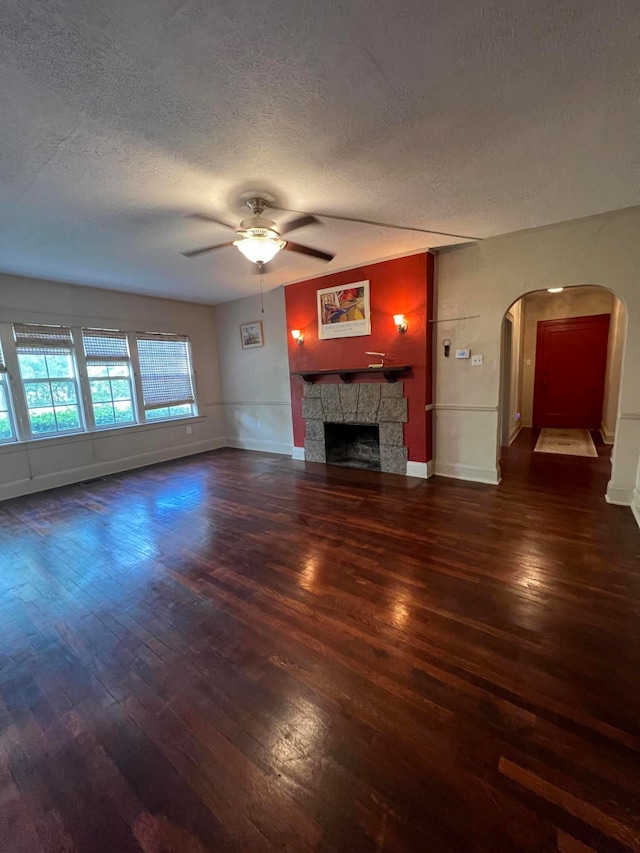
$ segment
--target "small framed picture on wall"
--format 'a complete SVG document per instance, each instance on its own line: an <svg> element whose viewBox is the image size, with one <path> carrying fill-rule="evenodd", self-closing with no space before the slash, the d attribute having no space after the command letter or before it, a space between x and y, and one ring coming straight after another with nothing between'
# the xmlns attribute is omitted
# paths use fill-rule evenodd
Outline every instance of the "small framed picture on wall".
<svg viewBox="0 0 640 853"><path fill-rule="evenodd" d="M262 321L252 321L240 325L240 330L242 346L245 349L250 348L263 347L264 343Z"/></svg>

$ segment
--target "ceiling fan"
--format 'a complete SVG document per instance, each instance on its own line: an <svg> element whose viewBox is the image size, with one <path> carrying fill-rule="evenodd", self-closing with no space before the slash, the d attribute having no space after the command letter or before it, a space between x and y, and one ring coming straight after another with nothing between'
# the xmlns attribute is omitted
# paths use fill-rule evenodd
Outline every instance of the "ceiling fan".
<svg viewBox="0 0 640 853"><path fill-rule="evenodd" d="M225 222L205 214L190 213L187 217L217 224L236 231L237 236L236 240L182 252L184 256L189 258L220 249L235 246L250 261L256 264L259 272L263 271L266 264L272 260L279 251L283 249L307 255L327 262L333 259L333 254L287 240L282 239L283 235L287 234L294 230L310 224L321 224L320 219L331 219L399 230L413 231L465 240L477 241L483 238L437 231L416 227L398 225L325 213L308 213L275 206L264 198L255 196L245 201L252 215L242 221L237 229ZM262 215L270 207L299 215L277 230L275 222Z"/></svg>
<svg viewBox="0 0 640 853"><path fill-rule="evenodd" d="M189 214L189 218L196 219L221 225L236 230L237 239L232 241L183 252L184 256L189 258L230 246L236 246L241 253L261 270L282 249L307 255L327 262L333 259L333 254L287 240L282 239L283 235L309 224L319 224L318 218L310 214L303 214L291 220L278 230L275 223L263 215L265 210L271 206L265 198L253 197L246 201L252 215L242 221L237 229L222 221L204 214Z"/></svg>

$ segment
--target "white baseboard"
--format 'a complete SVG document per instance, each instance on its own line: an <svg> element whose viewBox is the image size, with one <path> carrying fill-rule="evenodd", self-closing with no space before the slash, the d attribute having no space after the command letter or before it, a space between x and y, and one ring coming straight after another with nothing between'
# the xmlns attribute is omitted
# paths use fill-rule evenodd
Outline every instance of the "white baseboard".
<svg viewBox="0 0 640 853"><path fill-rule="evenodd" d="M216 438L168 448L116 459L59 472L38 476L31 479L20 480L0 486L0 501L22 496L101 477L120 473L142 467L220 448L226 445L225 438Z"/></svg>
<svg viewBox="0 0 640 853"><path fill-rule="evenodd" d="M407 461L407 466L406 475L409 476L422 478L426 479L433 475L433 470L429 474L429 463L416 462L412 461Z"/></svg>
<svg viewBox="0 0 640 853"><path fill-rule="evenodd" d="M601 424L600 433L602 438L605 444L613 445L615 438L615 433L608 430L606 425L603 423Z"/></svg>
<svg viewBox="0 0 640 853"><path fill-rule="evenodd" d="M482 483L490 485L496 485L500 482L500 478L497 469L484 469L474 466L467 466L455 464L440 463L436 461L435 466L435 475L450 478Z"/></svg>
<svg viewBox="0 0 640 853"><path fill-rule="evenodd" d="M408 461L406 475L425 479L431 477L435 473L434 468L434 461L432 460L427 463ZM304 461L305 457L304 447L293 447L291 450L291 455L294 460Z"/></svg>
<svg viewBox="0 0 640 853"><path fill-rule="evenodd" d="M284 443L266 440L254 439L244 439L227 437L225 440L225 446L240 449L255 451L266 452L291 456L292 454L292 445Z"/></svg>
<svg viewBox="0 0 640 853"><path fill-rule="evenodd" d="M638 489L634 489L632 498L631 507L632 512L637 523L640 528L640 492Z"/></svg>
<svg viewBox="0 0 640 853"><path fill-rule="evenodd" d="M512 444L519 434L522 428L519 422L515 429L512 433L509 438L509 446Z"/></svg>
<svg viewBox="0 0 640 853"><path fill-rule="evenodd" d="M633 499L635 489L631 486L627 487L620 487L612 486L611 480L608 485L605 497L606 502L610 504L624 506L631 506Z"/></svg>

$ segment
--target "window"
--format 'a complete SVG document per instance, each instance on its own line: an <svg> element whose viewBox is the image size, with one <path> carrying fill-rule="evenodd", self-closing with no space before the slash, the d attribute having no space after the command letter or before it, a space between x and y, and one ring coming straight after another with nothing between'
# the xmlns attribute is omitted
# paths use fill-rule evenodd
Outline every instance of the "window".
<svg viewBox="0 0 640 853"><path fill-rule="evenodd" d="M184 336L160 334L138 333L137 343L140 371L141 388L146 420L158 420L193 416L195 399L193 388L191 363L188 339Z"/></svg>
<svg viewBox="0 0 640 853"><path fill-rule="evenodd" d="M11 407L10 394L7 369L5 365L1 347L0 350L0 443L14 440L16 436L15 432L13 415Z"/></svg>
<svg viewBox="0 0 640 853"><path fill-rule="evenodd" d="M82 413L80 405L72 336L69 328L54 326L43 326L15 324L14 331L18 360L32 436L79 431L83 429Z"/></svg>
<svg viewBox="0 0 640 853"><path fill-rule="evenodd" d="M48 325L0 323L0 444L19 441L192 417L197 413L189 338L182 335ZM10 376L7 365L15 367L15 383Z"/></svg>
<svg viewBox="0 0 640 853"><path fill-rule="evenodd" d="M94 420L96 428L101 428L136 423L133 388L132 390L130 359L126 333L117 331L86 329L82 331Z"/></svg>

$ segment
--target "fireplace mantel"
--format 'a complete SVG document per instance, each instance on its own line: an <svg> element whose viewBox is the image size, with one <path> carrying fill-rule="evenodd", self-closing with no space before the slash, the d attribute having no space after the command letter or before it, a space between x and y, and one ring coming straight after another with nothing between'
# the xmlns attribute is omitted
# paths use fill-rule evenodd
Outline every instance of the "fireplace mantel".
<svg viewBox="0 0 640 853"><path fill-rule="evenodd" d="M398 375L411 369L411 365L407 365L399 366L391 365L378 368L365 367L359 368L293 371L291 375L297 375L302 377L305 382L312 383L320 376L336 375L345 383L351 382L354 375L359 374L382 374L387 382L396 382Z"/></svg>

